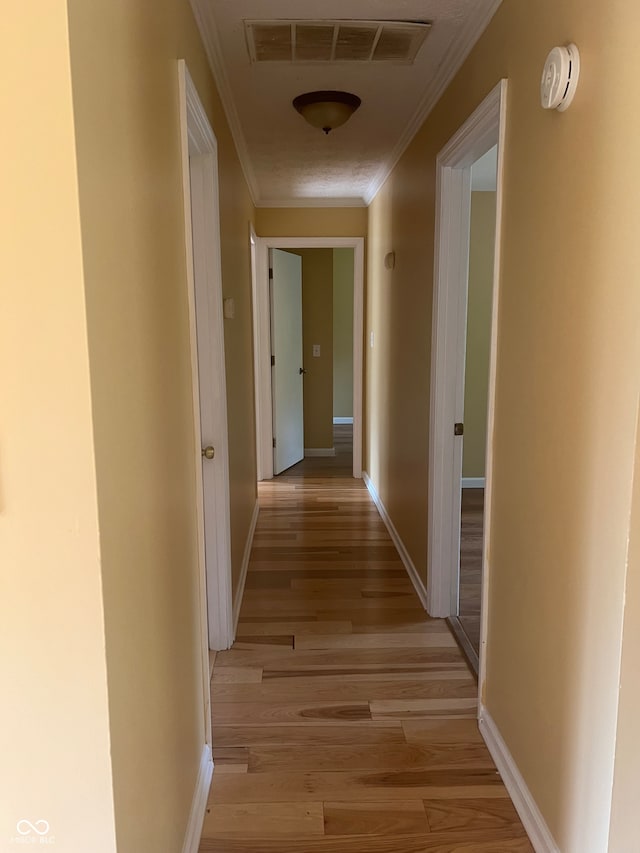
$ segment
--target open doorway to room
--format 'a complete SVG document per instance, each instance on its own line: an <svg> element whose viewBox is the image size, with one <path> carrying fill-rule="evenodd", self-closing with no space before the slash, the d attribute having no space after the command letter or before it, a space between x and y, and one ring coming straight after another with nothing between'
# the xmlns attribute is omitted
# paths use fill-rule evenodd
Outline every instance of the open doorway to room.
<svg viewBox="0 0 640 853"><path fill-rule="evenodd" d="M340 468L354 477L361 477L363 242L362 238L319 238L261 239L252 234L254 265L254 318L258 469L259 479L270 479L303 462L302 471Z"/></svg>
<svg viewBox="0 0 640 853"><path fill-rule="evenodd" d="M437 157L436 247L432 345L431 408L430 426L427 609L432 617L448 617L459 642L479 677L479 691L481 696L485 674L490 574L489 552L493 445L493 419L497 357L501 200L504 151L507 81L502 80L448 142Z"/></svg>
<svg viewBox="0 0 640 853"><path fill-rule="evenodd" d="M491 338L493 278L495 239L497 162L497 146L494 146L471 166L471 199L469 237L469 258L465 350L461 496L458 609L451 618L452 626L476 671L478 667L482 589L482 549L484 534L484 506L486 459L488 390Z"/></svg>
<svg viewBox="0 0 640 853"><path fill-rule="evenodd" d="M354 250L350 248L270 249L270 279L273 449L274 475L278 475L305 459L315 459L314 469L334 467L353 469L353 290Z"/></svg>

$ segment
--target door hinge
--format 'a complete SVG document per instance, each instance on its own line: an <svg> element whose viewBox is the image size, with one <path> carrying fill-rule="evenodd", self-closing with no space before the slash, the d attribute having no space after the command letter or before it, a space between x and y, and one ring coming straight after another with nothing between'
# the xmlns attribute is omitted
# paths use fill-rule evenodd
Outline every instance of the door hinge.
<svg viewBox="0 0 640 853"><path fill-rule="evenodd" d="M275 355L271 355L271 366L275 366Z"/></svg>
<svg viewBox="0 0 640 853"><path fill-rule="evenodd" d="M269 279L272 280L273 280L273 268L269 268Z"/></svg>
<svg viewBox="0 0 640 853"><path fill-rule="evenodd" d="M458 422L454 424L454 436L463 436L464 432L464 427L463 423L459 422Z"/></svg>
<svg viewBox="0 0 640 853"><path fill-rule="evenodd" d="M275 436L272 440L273 449L274 448L276 448L276 440Z"/></svg>

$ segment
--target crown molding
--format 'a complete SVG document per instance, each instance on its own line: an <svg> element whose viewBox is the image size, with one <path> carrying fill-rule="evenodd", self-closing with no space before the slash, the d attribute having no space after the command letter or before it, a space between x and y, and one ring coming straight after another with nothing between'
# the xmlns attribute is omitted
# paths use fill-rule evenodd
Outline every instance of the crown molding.
<svg viewBox="0 0 640 853"><path fill-rule="evenodd" d="M248 149L225 70L221 48L215 23L212 19L209 5L202 0L191 0L191 7L198 27L213 76L217 86L244 176L254 205L259 197L257 181L250 160Z"/></svg>
<svg viewBox="0 0 640 853"><path fill-rule="evenodd" d="M421 99L417 109L391 154L370 184L365 195L366 206L371 203L430 114L486 29L503 0L494 0L487 9L469 17L463 31L454 41L451 49L447 52L446 57Z"/></svg>
<svg viewBox="0 0 640 853"><path fill-rule="evenodd" d="M363 198L343 198L322 197L318 198L298 198L271 200L261 200L256 203L256 208L366 208L367 205Z"/></svg>

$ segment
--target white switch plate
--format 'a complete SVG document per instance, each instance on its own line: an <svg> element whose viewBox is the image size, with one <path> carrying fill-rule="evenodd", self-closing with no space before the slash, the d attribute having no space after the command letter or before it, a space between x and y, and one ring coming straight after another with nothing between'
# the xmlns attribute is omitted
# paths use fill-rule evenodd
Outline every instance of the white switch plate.
<svg viewBox="0 0 640 853"><path fill-rule="evenodd" d="M321 353L321 349L319 344L314 344L312 349L312 353L313 357L318 358L320 357Z"/></svg>

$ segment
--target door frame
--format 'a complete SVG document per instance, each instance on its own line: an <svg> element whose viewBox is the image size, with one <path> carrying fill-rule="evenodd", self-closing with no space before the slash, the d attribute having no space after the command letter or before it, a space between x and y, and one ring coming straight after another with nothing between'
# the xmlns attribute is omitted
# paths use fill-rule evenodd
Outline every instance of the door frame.
<svg viewBox="0 0 640 853"><path fill-rule="evenodd" d="M226 386L222 300L221 245L220 237L217 141L184 59L179 61L180 119L188 302L194 431L195 501L198 544L200 616L205 694L209 703L209 650L228 649L233 641L232 590L230 541L230 508ZM216 503L215 532L216 550L214 554L205 555L205 514L202 469L202 437L200 417L201 397L207 393L215 405L215 480ZM212 332L215 364L199 365L196 317L201 318L200 328L207 326ZM199 192L191 194L191 158L197 158ZM196 288L200 283L208 295L205 307L196 302ZM202 282L196 282L195 266L203 271ZM207 724L210 730L208 707Z"/></svg>
<svg viewBox="0 0 640 853"><path fill-rule="evenodd" d="M255 237L255 267L253 275L254 347L256 393L256 440L258 480L273 479L271 355L269 288L269 249L348 248L354 249L354 308L353 331L353 478L362 478L363 340L364 262L364 237Z"/></svg>
<svg viewBox="0 0 640 853"><path fill-rule="evenodd" d="M484 530L482 565L483 572L479 666L479 685L481 691L485 680L488 597L490 578L490 549L494 440L494 417L497 359L498 324L507 89L507 79L502 79L438 154L436 165L436 209L429 454L427 610L432 617L448 617L457 613L458 603L460 535L460 488L462 473L462 442L456 441L453 432L454 423L461 420L464 404L464 375L472 163L494 146L498 146L495 235L487 425Z"/></svg>

